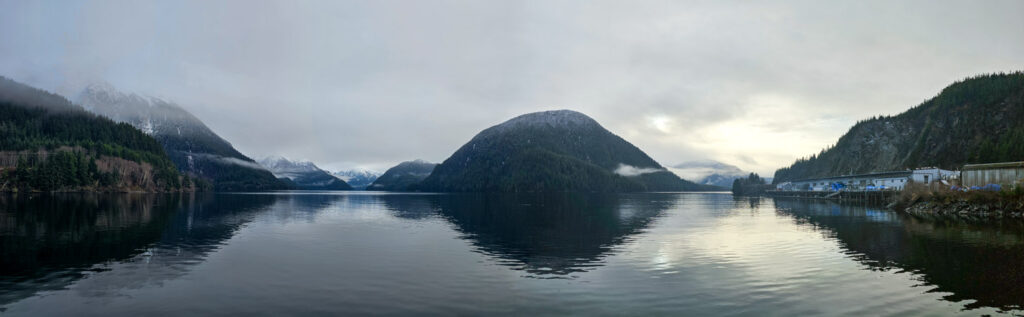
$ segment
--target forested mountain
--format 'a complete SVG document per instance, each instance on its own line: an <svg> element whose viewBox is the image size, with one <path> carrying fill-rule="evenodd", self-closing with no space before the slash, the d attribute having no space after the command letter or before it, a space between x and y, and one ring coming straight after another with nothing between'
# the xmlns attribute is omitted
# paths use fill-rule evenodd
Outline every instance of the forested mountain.
<svg viewBox="0 0 1024 317"><path fill-rule="evenodd" d="M352 169L348 170L341 170L331 174L343 180L355 189L365 189L375 181L381 174L373 171L358 169Z"/></svg>
<svg viewBox="0 0 1024 317"><path fill-rule="evenodd" d="M264 158L259 160L259 164L271 171L276 177L287 179L296 189L309 190L349 190L354 189L344 181L317 167L314 163L307 161L293 161L280 156L273 156Z"/></svg>
<svg viewBox="0 0 1024 317"><path fill-rule="evenodd" d="M288 185L260 166L256 162L239 152L228 142L217 135L197 118L177 105L160 99L122 93L105 84L87 86L78 97L78 102L89 110L117 121L127 123L150 135L161 143L169 156L179 170L209 180L217 191L238 191L288 189Z"/></svg>
<svg viewBox="0 0 1024 317"><path fill-rule="evenodd" d="M0 191L21 190L60 191L76 190L99 191L164 191L193 190L192 180L179 174L157 141L128 124L121 124L88 112L63 97L19 83L0 76Z"/></svg>
<svg viewBox="0 0 1024 317"><path fill-rule="evenodd" d="M473 138L437 167L434 171L417 189L427 191L486 192L532 192L555 191L612 192L621 191L672 191L713 189L709 186L698 185L681 179L664 168L636 147L605 129L590 117L576 111L561 110L525 114L484 130Z"/></svg>
<svg viewBox="0 0 1024 317"><path fill-rule="evenodd" d="M415 190L417 185L426 178L433 171L437 164L421 160L403 162L389 169L365 189L370 190L393 191L406 191Z"/></svg>
<svg viewBox="0 0 1024 317"><path fill-rule="evenodd" d="M790 166L776 171L774 182L856 173L897 170L930 166L957 170L964 164L1024 160L1024 72L1013 72L978 76L959 81L945 88L936 96L896 116L877 117L859 122L840 138L835 145L807 158L798 160Z"/></svg>

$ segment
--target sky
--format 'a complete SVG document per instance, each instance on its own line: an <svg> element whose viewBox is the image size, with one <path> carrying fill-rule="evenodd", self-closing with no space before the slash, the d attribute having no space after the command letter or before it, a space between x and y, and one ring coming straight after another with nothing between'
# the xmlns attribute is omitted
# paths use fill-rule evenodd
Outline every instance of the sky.
<svg viewBox="0 0 1024 317"><path fill-rule="evenodd" d="M521 114L543 110L570 109L583 112L667 166L694 160L715 160L765 175L834 143L856 121L878 115L897 114L933 96L950 83L975 74L1024 70L1024 1L428 1L38 1L0 0L0 75L73 98L89 83L107 82L121 90L172 100L194 114L239 150L253 157L276 155L310 160L327 169L366 168L381 171L404 160L442 161L481 130Z"/></svg>

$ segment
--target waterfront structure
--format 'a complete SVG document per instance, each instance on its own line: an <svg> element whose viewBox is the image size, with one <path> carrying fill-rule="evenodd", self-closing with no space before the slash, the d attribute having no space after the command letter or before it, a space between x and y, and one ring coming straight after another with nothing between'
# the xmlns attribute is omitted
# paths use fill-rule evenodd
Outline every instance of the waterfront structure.
<svg viewBox="0 0 1024 317"><path fill-rule="evenodd" d="M1020 162L1009 162L982 164L969 164L964 166L962 172L961 183L963 187L979 187L994 184L1006 186L1015 185L1020 185L1024 179L1024 161Z"/></svg>
<svg viewBox="0 0 1024 317"><path fill-rule="evenodd" d="M952 180L960 177L959 172L931 167L924 168L919 168L914 170L911 176L912 180L916 183L929 184L937 180Z"/></svg>
<svg viewBox="0 0 1024 317"><path fill-rule="evenodd" d="M910 182L925 184L939 183L958 177L957 171L944 170L936 168L922 168L914 170L879 172L863 174L838 176L810 179L798 180L777 184L775 190L786 191L828 191L851 190L857 191L872 190L901 190Z"/></svg>

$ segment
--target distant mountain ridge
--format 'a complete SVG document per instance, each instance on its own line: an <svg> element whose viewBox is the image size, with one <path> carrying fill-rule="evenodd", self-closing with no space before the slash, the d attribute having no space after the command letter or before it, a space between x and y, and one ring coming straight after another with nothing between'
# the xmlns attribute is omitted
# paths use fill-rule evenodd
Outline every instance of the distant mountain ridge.
<svg viewBox="0 0 1024 317"><path fill-rule="evenodd" d="M365 189L375 181L381 174L373 171L357 169L352 169L348 170L340 170L331 174L343 180L355 189Z"/></svg>
<svg viewBox="0 0 1024 317"><path fill-rule="evenodd" d="M368 190L393 191L407 191L416 190L421 182L428 177L438 164L421 160L403 162L389 169L365 188Z"/></svg>
<svg viewBox="0 0 1024 317"><path fill-rule="evenodd" d="M730 188L736 179L749 177L750 172L744 171L736 166L711 160L702 160L700 161L690 161L674 165L669 169L682 178L700 184L716 186L724 188ZM767 178L769 182L772 180Z"/></svg>
<svg viewBox="0 0 1024 317"><path fill-rule="evenodd" d="M633 145L605 129L593 119L581 113L569 110L558 110L525 114L486 129L475 136L442 163L417 188L426 191L477 192L515 192L580 191L595 192L708 190L713 188L683 180L663 167Z"/></svg>
<svg viewBox="0 0 1024 317"><path fill-rule="evenodd" d="M86 87L77 98L78 102L91 112L110 118L116 121L128 123L158 140L179 170L210 180L215 190L222 191L238 191L288 189L288 185L278 179L250 158L237 151L231 144L216 134L197 118L176 104L159 99L121 92L107 84L94 84Z"/></svg>
<svg viewBox="0 0 1024 317"><path fill-rule="evenodd" d="M910 169L920 167L936 167L957 170L965 164L1023 160L1024 154L1024 72L977 75L949 85L936 96L898 115L878 117L858 122L832 146L775 172L775 182L840 175Z"/></svg>
<svg viewBox="0 0 1024 317"><path fill-rule="evenodd" d="M309 190L349 190L354 189L343 180L342 180L319 168L313 163L309 161L293 161L281 156L272 156L259 159L259 164L271 171L276 177L286 179L298 189Z"/></svg>

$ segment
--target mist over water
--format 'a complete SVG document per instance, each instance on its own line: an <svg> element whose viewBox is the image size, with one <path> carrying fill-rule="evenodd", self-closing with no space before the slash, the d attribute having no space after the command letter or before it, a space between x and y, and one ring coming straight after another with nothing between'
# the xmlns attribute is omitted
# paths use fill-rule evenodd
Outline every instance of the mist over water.
<svg viewBox="0 0 1024 317"><path fill-rule="evenodd" d="M0 308L5 316L77 315L300 314L493 314L660 315L684 313L694 315L926 315L1021 313L1024 257L1017 252L1024 240L1021 222L1007 222L979 225L946 219L922 219L868 207L817 202L735 198L720 193L653 193L610 195L562 194L396 194L365 192L282 192L253 194L154 195L112 195L0 196Z"/></svg>

